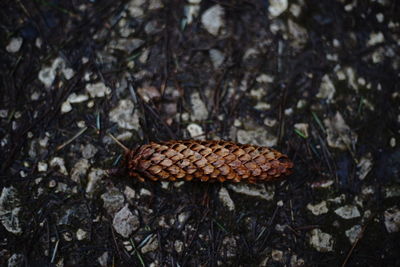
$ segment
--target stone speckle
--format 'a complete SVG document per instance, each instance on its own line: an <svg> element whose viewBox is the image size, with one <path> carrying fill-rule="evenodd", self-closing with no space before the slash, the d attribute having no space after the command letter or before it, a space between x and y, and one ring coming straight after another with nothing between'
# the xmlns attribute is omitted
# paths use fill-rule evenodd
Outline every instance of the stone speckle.
<svg viewBox="0 0 400 267"><path fill-rule="evenodd" d="M388 209L384 212L384 216L385 220L384 222L386 229L388 233L394 233L399 231L400 229L400 209L396 206L393 207Z"/></svg>
<svg viewBox="0 0 400 267"><path fill-rule="evenodd" d="M329 147L337 148L343 150L350 148L356 143L358 138L357 134L353 132L343 119L341 113L336 112L335 116L329 119L324 119L324 123L327 128L327 139Z"/></svg>
<svg viewBox="0 0 400 267"><path fill-rule="evenodd" d="M272 200L274 196L274 188L273 186L269 186L266 188L264 184L246 184L240 183L238 184L232 184L228 185L228 188L237 193L260 198L266 200Z"/></svg>
<svg viewBox="0 0 400 267"><path fill-rule="evenodd" d="M207 108L205 104L202 100L199 93L197 92L196 92L191 95L192 112L190 118L194 121L202 121L207 119L209 114Z"/></svg>
<svg viewBox="0 0 400 267"><path fill-rule="evenodd" d="M13 186L9 187L3 187L0 197L0 220L5 229L10 232L14 234L18 235L22 234L22 227L20 219L21 205L17 190Z"/></svg>
<svg viewBox="0 0 400 267"><path fill-rule="evenodd" d="M336 214L344 219L351 219L356 218L361 216L361 215L357 207L353 205L345 205L347 206L343 206L335 210L335 212Z"/></svg>
<svg viewBox="0 0 400 267"><path fill-rule="evenodd" d="M98 184L104 175L106 174L104 170L98 168L94 168L89 172L88 179L88 180L86 188L86 193L88 193L90 197L98 187Z"/></svg>
<svg viewBox="0 0 400 267"><path fill-rule="evenodd" d="M91 83L87 84L86 87L86 91L89 93L90 97L94 98L96 97L100 98L110 94L111 93L111 89L108 87L102 82L98 82L93 84Z"/></svg>
<svg viewBox="0 0 400 267"><path fill-rule="evenodd" d="M187 126L187 129L190 135L190 137L196 140L205 140L205 136L203 130L201 126L195 123L192 123Z"/></svg>
<svg viewBox="0 0 400 267"><path fill-rule="evenodd" d="M328 252L333 251L333 247L334 243L332 236L330 234L322 232L320 229L313 229L310 233L310 237L309 241L310 245L320 252Z"/></svg>
<svg viewBox="0 0 400 267"><path fill-rule="evenodd" d="M21 37L15 37L11 39L9 43L6 47L6 51L10 53L17 53L20 49L23 43L23 38Z"/></svg>
<svg viewBox="0 0 400 267"><path fill-rule="evenodd" d="M322 214L326 214L329 210L328 210L326 201L321 201L321 202L314 205L313 206L310 202L307 206L307 210L308 208L313 214L317 216Z"/></svg>
<svg viewBox="0 0 400 267"><path fill-rule="evenodd" d="M159 245L157 237L157 235L153 235L143 247L141 248L141 252L144 254L157 250Z"/></svg>
<svg viewBox="0 0 400 267"><path fill-rule="evenodd" d="M224 16L224 8L219 5L214 5L205 11L202 16L201 19L202 24L205 29L211 34L215 36L219 34L221 29L224 25L225 24L223 16Z"/></svg>
<svg viewBox="0 0 400 267"><path fill-rule="evenodd" d="M228 190L224 187L221 187L220 191L219 192L219 198L223 205L228 208L228 210L232 211L235 210L235 205L229 194Z"/></svg>
<svg viewBox="0 0 400 267"><path fill-rule="evenodd" d="M116 232L125 238L128 238L133 232L134 231L139 228L140 224L140 222L138 216L133 214L132 213L129 208L127 204L124 207L115 214L113 221L113 226Z"/></svg>
<svg viewBox="0 0 400 267"><path fill-rule="evenodd" d="M268 9L270 16L274 18L279 16L280 15L284 12L285 12L288 7L288 1L286 0L272 0L270 1L269 2L270 5L269 5Z"/></svg>
<svg viewBox="0 0 400 267"><path fill-rule="evenodd" d="M351 244L352 244L358 239L362 229L363 228L359 225L355 225L349 229L345 231L346 236L348 237Z"/></svg>
<svg viewBox="0 0 400 267"><path fill-rule="evenodd" d="M114 214L124 206L124 196L118 189L113 187L113 188L108 189L105 193L101 195L101 197L104 203L103 204L104 209L106 209L109 214L112 215Z"/></svg>
<svg viewBox="0 0 400 267"><path fill-rule="evenodd" d="M118 104L118 106L111 110L109 114L110 118L110 121L117 123L120 128L131 130L135 129L139 129L139 116L137 110L134 111L134 105L132 101L127 99L128 100L120 100Z"/></svg>

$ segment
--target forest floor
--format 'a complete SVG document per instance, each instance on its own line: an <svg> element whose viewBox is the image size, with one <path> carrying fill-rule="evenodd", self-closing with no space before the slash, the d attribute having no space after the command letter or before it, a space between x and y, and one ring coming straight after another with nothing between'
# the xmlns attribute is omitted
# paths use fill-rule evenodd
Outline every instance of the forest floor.
<svg viewBox="0 0 400 267"><path fill-rule="evenodd" d="M224 1L199 0L183 1L140 0L122 1L7 1L0 2L0 265L17 266L373 266L400 266L400 76L400 5L398 1L326 1L246 0ZM243 184L187 182L140 182L125 175L108 175L108 170L122 167L123 150L111 139L110 133L130 148L153 141L188 139L221 139L273 147L287 154L294 162L294 175L278 182L252 185Z"/></svg>

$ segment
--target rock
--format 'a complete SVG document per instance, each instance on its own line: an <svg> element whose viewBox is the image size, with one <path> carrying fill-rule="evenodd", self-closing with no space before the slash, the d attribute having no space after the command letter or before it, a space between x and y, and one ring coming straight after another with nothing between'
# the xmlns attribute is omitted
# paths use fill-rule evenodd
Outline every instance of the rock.
<svg viewBox="0 0 400 267"><path fill-rule="evenodd" d="M91 218L87 207L86 204L75 204L69 208L60 209L57 224L60 225L65 225L70 226L74 224L75 222L79 221L81 225L84 225L93 219Z"/></svg>
<svg viewBox="0 0 400 267"><path fill-rule="evenodd" d="M66 101L62 103L61 108L61 113L64 113L62 114L70 112L72 109L72 104L71 106L70 102Z"/></svg>
<svg viewBox="0 0 400 267"><path fill-rule="evenodd" d="M152 193L148 190L144 188L141 188L140 193L139 192L140 196L152 196Z"/></svg>
<svg viewBox="0 0 400 267"><path fill-rule="evenodd" d="M157 237L158 236L154 234L148 241L141 249L141 252L144 254L154 251L158 249L159 245Z"/></svg>
<svg viewBox="0 0 400 267"><path fill-rule="evenodd" d="M94 192L97 187L99 182L106 173L104 170L96 168L94 168L89 172L88 179L88 180L86 188L86 193L90 194L88 195L91 196L92 196Z"/></svg>
<svg viewBox="0 0 400 267"><path fill-rule="evenodd" d="M235 209L235 205L229 194L228 190L224 187L221 187L220 191L219 192L219 198L223 205L228 208L229 211L234 211Z"/></svg>
<svg viewBox="0 0 400 267"><path fill-rule="evenodd" d="M210 58L214 68L216 69L220 67L224 61L225 59L225 54L219 50L217 49L210 49L209 54Z"/></svg>
<svg viewBox="0 0 400 267"><path fill-rule="evenodd" d="M277 17L283 13L288 7L288 1L286 0L270 0L269 3L268 12L269 10L269 15L273 18Z"/></svg>
<svg viewBox="0 0 400 267"><path fill-rule="evenodd" d="M191 138L197 140L205 140L205 136L203 130L201 126L195 123L192 123L187 126L187 129L189 133Z"/></svg>
<svg viewBox="0 0 400 267"><path fill-rule="evenodd" d="M333 251L333 248L334 242L331 235L327 233L322 232L320 229L313 229L310 233L310 237L309 241L310 245L320 252L328 252Z"/></svg>
<svg viewBox="0 0 400 267"><path fill-rule="evenodd" d="M291 4L289 9L291 13L294 17L299 17L299 16L301 13L301 7L299 5L295 4Z"/></svg>
<svg viewBox="0 0 400 267"><path fill-rule="evenodd" d="M184 246L183 242L179 240L175 240L174 244L174 248L177 253L181 253L183 250Z"/></svg>
<svg viewBox="0 0 400 267"><path fill-rule="evenodd" d="M217 36L220 32L220 30L224 27L225 23L224 18L224 12L225 14L223 7L217 4L211 7L204 12L201 18L201 21L204 28L211 34L215 36Z"/></svg>
<svg viewBox="0 0 400 267"><path fill-rule="evenodd" d="M272 260L277 261L282 261L283 255L283 251L279 250L273 249L271 253L271 256Z"/></svg>
<svg viewBox="0 0 400 267"><path fill-rule="evenodd" d="M129 241L124 241L123 244L126 251L131 252L133 249L132 243Z"/></svg>
<svg viewBox="0 0 400 267"><path fill-rule="evenodd" d="M71 179L75 182L80 183L81 178L83 178L86 174L88 170L90 167L89 161L86 159L82 158L77 162L75 164L71 171Z"/></svg>
<svg viewBox="0 0 400 267"><path fill-rule="evenodd" d="M263 73L258 76L257 75L256 81L259 83L273 83L274 79L274 77L268 74L264 73Z"/></svg>
<svg viewBox="0 0 400 267"><path fill-rule="evenodd" d="M333 118L327 119L324 120L324 123L327 128L327 141L329 146L335 148L342 149L340 150L345 150L352 147L357 141L358 136L350 128L345 122L341 114L338 111Z"/></svg>
<svg viewBox="0 0 400 267"><path fill-rule="evenodd" d="M189 211L184 211L186 212L181 212L178 216L179 228L182 228L186 222L189 218L191 214Z"/></svg>
<svg viewBox="0 0 400 267"><path fill-rule="evenodd" d="M119 39L116 41L112 41L110 45L110 48L119 50L123 51L128 54L132 54L133 53L142 46L145 42L145 41L140 39L134 38L130 38L126 39Z"/></svg>
<svg viewBox="0 0 400 267"><path fill-rule="evenodd" d="M15 37L11 39L9 43L6 47L6 51L10 53L17 53L20 49L23 43L23 38L21 37Z"/></svg>
<svg viewBox="0 0 400 267"><path fill-rule="evenodd" d="M319 98L326 99L328 103L332 102L336 90L334 85L330 78L326 73L322 78L322 79L318 94L316 96Z"/></svg>
<svg viewBox="0 0 400 267"><path fill-rule="evenodd" d="M137 89L137 92L142 98L145 102L148 102L155 99L159 99L161 96L160 92L159 91L156 87L147 85L145 85Z"/></svg>
<svg viewBox="0 0 400 267"><path fill-rule="evenodd" d="M383 43L385 40L384 36L382 32L372 32L370 35L370 37L367 43L368 46L372 46L376 45L380 43Z"/></svg>
<svg viewBox="0 0 400 267"><path fill-rule="evenodd" d="M13 186L9 187L3 187L0 197L0 220L5 229L10 232L14 234L18 235L22 234L22 226L20 220L21 205L17 190Z"/></svg>
<svg viewBox="0 0 400 267"><path fill-rule="evenodd" d="M96 82L98 83L90 84L92 83L86 84L85 90L89 93L90 97L94 98L96 97L100 98L110 94L111 93L111 89L108 87L102 82Z"/></svg>
<svg viewBox="0 0 400 267"><path fill-rule="evenodd" d="M323 201L317 204L313 205L310 202L307 206L307 210L308 208L314 215L319 216L317 215L325 214L329 211L326 204L327 204L326 201Z"/></svg>
<svg viewBox="0 0 400 267"><path fill-rule="evenodd" d="M309 133L308 131L309 125L306 123L296 123L295 125L294 123L294 128L299 131L302 135L302 137L307 138L309 137Z"/></svg>
<svg viewBox="0 0 400 267"><path fill-rule="evenodd" d="M295 48L300 49L304 47L308 40L308 33L306 29L301 26L290 19L288 21L288 30L292 46Z"/></svg>
<svg viewBox="0 0 400 267"><path fill-rule="evenodd" d="M327 188L332 187L330 186L334 184L334 180L319 180L321 181L316 181L311 184L311 188L319 188L324 189L322 188Z"/></svg>
<svg viewBox="0 0 400 267"><path fill-rule="evenodd" d="M130 16L137 18L143 16L144 12L142 8L140 7L146 2L142 0L131 0L128 4L128 6L127 6Z"/></svg>
<svg viewBox="0 0 400 267"><path fill-rule="evenodd" d="M344 202L346 200L346 196L343 194L341 194L341 195L334 198L329 198L328 201L336 204L340 204Z"/></svg>
<svg viewBox="0 0 400 267"><path fill-rule="evenodd" d="M268 103L260 101L260 102L257 103L254 107L254 109L262 111L270 110L271 109L271 105Z"/></svg>
<svg viewBox="0 0 400 267"><path fill-rule="evenodd" d="M54 168L54 167L58 167L58 172L60 172L62 174L67 176L68 174L68 173L65 166L65 162L63 158L58 157L54 157L50 162L50 166Z"/></svg>
<svg viewBox="0 0 400 267"><path fill-rule="evenodd" d="M252 144L262 146L272 147L276 145L278 140L277 137L271 134L262 127L257 127L256 129L252 130L243 130L241 129L237 131L237 140L239 143L246 144Z"/></svg>
<svg viewBox="0 0 400 267"><path fill-rule="evenodd" d="M184 14L187 19L187 24L190 24L195 20L193 19L197 18L200 11L200 5L199 5L195 3L190 3L189 1L190 4L185 6L184 10Z"/></svg>
<svg viewBox="0 0 400 267"><path fill-rule="evenodd" d="M138 111L134 111L134 105L132 101L127 99L128 100L123 100L125 99L119 101L118 106L111 110L109 114L110 120L112 122L113 122L117 123L120 128L131 130L133 129L137 130L140 128Z"/></svg>
<svg viewBox="0 0 400 267"><path fill-rule="evenodd" d="M224 255L229 259L229 258L233 258L236 257L238 250L237 246L237 242L234 236L227 236L223 239L222 243Z"/></svg>
<svg viewBox="0 0 400 267"><path fill-rule="evenodd" d="M26 266L25 259L24 255L18 253L14 253L8 260L8 267L19 267Z"/></svg>
<svg viewBox="0 0 400 267"><path fill-rule="evenodd" d="M149 10L153 10L163 8L164 6L163 1L159 0L150 0L149 7L148 6Z"/></svg>
<svg viewBox="0 0 400 267"><path fill-rule="evenodd" d="M87 94L81 94L77 95L76 93L72 93L67 99L68 102L71 103L81 103L87 101L89 98Z"/></svg>
<svg viewBox="0 0 400 267"><path fill-rule="evenodd" d="M156 20L151 20L153 21L149 21L145 26L144 31L145 29L146 34L151 35L153 35L159 33L163 30L164 26L165 25L160 25L160 23Z"/></svg>
<svg viewBox="0 0 400 267"><path fill-rule="evenodd" d="M368 174L372 169L373 164L372 161L372 157L371 153L368 153L368 154L361 158L358 164L357 165L358 170L357 171L357 175L360 180L364 180Z"/></svg>
<svg viewBox="0 0 400 267"><path fill-rule="evenodd" d="M344 219L351 219L356 218L361 216L361 215L358 209L355 205L347 205L339 208L334 211L336 214Z"/></svg>
<svg viewBox="0 0 400 267"><path fill-rule="evenodd" d="M97 152L98 150L96 147L91 144L87 144L87 145L83 147L82 152L82 154L83 158L88 159L92 158Z"/></svg>
<svg viewBox="0 0 400 267"><path fill-rule="evenodd" d="M45 67L39 71L38 78L45 86L47 88L49 88L53 83L55 79L56 75L56 71L53 69L49 67Z"/></svg>
<svg viewBox="0 0 400 267"><path fill-rule="evenodd" d="M63 232L61 236L62 236L65 241L70 242L74 239L73 238L72 234L68 231L64 232Z"/></svg>
<svg viewBox="0 0 400 267"><path fill-rule="evenodd" d="M399 232L400 228L400 209L396 206L393 207L388 209L384 212L384 216L385 220L384 222L386 229L388 232L389 233Z"/></svg>
<svg viewBox="0 0 400 267"><path fill-rule="evenodd" d="M39 161L38 163L38 167L37 165L38 172L46 172L48 168L48 164L44 161Z"/></svg>
<svg viewBox="0 0 400 267"><path fill-rule="evenodd" d="M391 186L388 186L384 188L384 192L385 198L398 197L400 196L400 185L395 185Z"/></svg>
<svg viewBox="0 0 400 267"><path fill-rule="evenodd" d="M66 80L70 80L74 75L75 73L73 69L71 68L63 68L61 71L63 75Z"/></svg>
<svg viewBox="0 0 400 267"><path fill-rule="evenodd" d="M80 228L79 228L76 233L76 236L77 240L81 241L82 240L86 239L88 235L88 233L82 229Z"/></svg>
<svg viewBox="0 0 400 267"><path fill-rule="evenodd" d="M302 258L298 258L298 256L296 255L292 255L290 261L290 265L288 266L295 267L305 266L305 262Z"/></svg>
<svg viewBox="0 0 400 267"><path fill-rule="evenodd" d="M265 118L263 122L264 122L264 126L265 125L268 127L273 127L277 124L277 120L275 119L269 118Z"/></svg>
<svg viewBox="0 0 400 267"><path fill-rule="evenodd" d="M207 119L209 114L206 106L204 102L201 100L200 95L198 92L194 92L191 96L191 103L192 105L191 110L192 110L190 118L194 121L202 121Z"/></svg>
<svg viewBox="0 0 400 267"><path fill-rule="evenodd" d="M353 227L345 231L345 235L349 238L350 243L352 244L358 239L362 229L363 228L359 225L354 225Z"/></svg>
<svg viewBox="0 0 400 267"><path fill-rule="evenodd" d="M125 205L122 209L115 214L113 221L113 226L116 232L122 236L126 238L128 238L132 233L134 231L138 229L140 225L140 223L139 219L137 215L131 214L133 213L129 210L128 205Z"/></svg>
<svg viewBox="0 0 400 267"><path fill-rule="evenodd" d="M272 200L274 196L274 187L269 185L266 189L264 184L248 184L240 183L238 184L232 184L228 185L228 188L237 193L246 195L256 197L267 200Z"/></svg>
<svg viewBox="0 0 400 267"><path fill-rule="evenodd" d="M125 202L124 196L117 188L113 187L109 189L105 193L101 195L101 197L104 203L103 204L103 208L107 210L108 214L113 215L124 206L124 200Z"/></svg>
<svg viewBox="0 0 400 267"><path fill-rule="evenodd" d="M251 89L250 92L250 96L255 99L259 102L267 93L267 89L266 91L264 87L263 87L262 87L255 89Z"/></svg>
<svg viewBox="0 0 400 267"><path fill-rule="evenodd" d="M127 200L129 201L134 199L136 194L135 190L128 186L125 186L124 194Z"/></svg>
<svg viewBox="0 0 400 267"><path fill-rule="evenodd" d="M105 252L99 257L97 259L98 262L101 267L105 267L109 266L108 261L108 253L107 251Z"/></svg>

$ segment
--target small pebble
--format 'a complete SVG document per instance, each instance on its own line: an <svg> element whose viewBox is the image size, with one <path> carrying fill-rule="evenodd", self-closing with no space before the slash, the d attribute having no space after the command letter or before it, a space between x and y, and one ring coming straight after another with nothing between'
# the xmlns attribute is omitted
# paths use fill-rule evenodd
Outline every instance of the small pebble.
<svg viewBox="0 0 400 267"><path fill-rule="evenodd" d="M336 214L344 219L351 219L356 218L361 216L361 215L357 207L353 205L347 205L339 208L334 211Z"/></svg>
<svg viewBox="0 0 400 267"><path fill-rule="evenodd" d="M223 18L225 13L223 7L219 5L214 5L205 11L202 16L201 19L202 24L205 29L211 34L215 36L217 36L220 32L221 28L225 25L224 18Z"/></svg>
<svg viewBox="0 0 400 267"><path fill-rule="evenodd" d="M38 161L38 165L37 169L38 167L38 172L46 172L48 168L48 164L46 162L42 161L40 161L39 163Z"/></svg>
<svg viewBox="0 0 400 267"><path fill-rule="evenodd" d="M328 213L329 210L328 210L326 201L323 201L314 205L310 203L307 205L307 209L311 211L315 216Z"/></svg>
<svg viewBox="0 0 400 267"><path fill-rule="evenodd" d="M17 53L20 49L23 43L23 38L21 37L16 37L12 38L6 48L6 51L10 53Z"/></svg>
<svg viewBox="0 0 400 267"><path fill-rule="evenodd" d="M320 229L316 228L318 229L313 229L310 233L310 237L309 241L310 245L320 252L328 252L333 251L333 247L334 243L332 236L332 235L322 232Z"/></svg>

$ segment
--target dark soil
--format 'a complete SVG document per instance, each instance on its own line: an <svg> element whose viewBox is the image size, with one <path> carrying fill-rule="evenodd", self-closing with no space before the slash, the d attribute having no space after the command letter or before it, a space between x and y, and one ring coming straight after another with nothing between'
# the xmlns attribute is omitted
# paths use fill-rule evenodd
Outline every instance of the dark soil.
<svg viewBox="0 0 400 267"><path fill-rule="evenodd" d="M385 224L389 210L400 213L400 108L400 6L398 1L291 1L288 9L277 18L272 18L268 13L269 1L201 1L199 14L189 25L185 17L185 1L15 1L4 0L0 4L0 189L15 187L17 203L11 206L22 208L17 215L22 230L17 235L0 225L0 265L19 266L272 266L400 266L399 217L396 231L390 233ZM152 141L191 138L186 126L193 123L201 127L207 139L236 139L240 132L254 144L273 136L277 149L288 154L295 164L295 173L286 180L265 185L275 193L272 200L235 193L228 184L189 182L182 184L136 181L124 174L104 175L88 190L90 172L120 168L123 150L108 137L109 132L116 136L127 132L132 134L122 142L130 148ZM141 224L127 237L118 234L113 225L114 214L126 204ZM125 128L111 119L111 113L121 100L129 100L140 119L130 128ZM112 90L107 94L72 104L70 112L60 112L71 94L85 94L88 83L101 83ZM224 27L214 36L206 30L201 20L203 14L217 3L224 9ZM318 249L309 242L316 228L330 235L334 243L330 250ZM64 61L55 71L55 78L47 88L39 78L40 71L52 65L57 57ZM334 210L346 205L357 206L361 216L350 219L341 218ZM229 211L218 196L222 186L226 187L235 205L235 211ZM306 205L326 201L329 212L315 216ZM329 128L326 122L333 119L339 113L344 118L345 129ZM344 232L358 224L362 228L355 243L351 243ZM77 162L86 158L89 166L77 179L72 179ZM205 106L207 115L200 119L193 98L197 93ZM334 95L321 97L320 90L327 78L334 87ZM217 67L210 57L210 49L216 49L225 55ZM361 161L366 158L373 166L362 180ZM19 37L23 45L16 51L10 51L9 43ZM52 163L55 157L64 159L66 171ZM126 185L135 191L135 198L127 198ZM294 126L299 123L307 123L308 133ZM328 142L331 135L343 148L338 148ZM152 242L159 244L151 251L142 250ZM66 67L73 70L72 78L62 74ZM297 17L292 11L294 3L302 10ZM263 81L260 74L267 74L273 80ZM47 169L39 171L38 165L47 163ZM292 22L302 29L289 30ZM275 120L277 124L265 125L265 120ZM116 199L106 203L107 193ZM83 238L76 234L83 230L87 234ZM341 203L332 199L343 196ZM376 35L384 38L374 42Z"/></svg>

